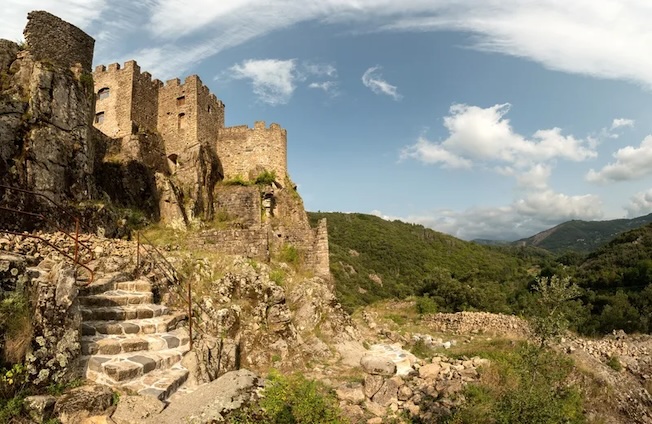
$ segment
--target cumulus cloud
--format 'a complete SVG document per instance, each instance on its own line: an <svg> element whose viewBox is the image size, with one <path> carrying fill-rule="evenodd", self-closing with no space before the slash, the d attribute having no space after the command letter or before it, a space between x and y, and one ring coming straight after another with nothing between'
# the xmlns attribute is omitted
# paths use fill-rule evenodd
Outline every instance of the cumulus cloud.
<svg viewBox="0 0 652 424"><path fill-rule="evenodd" d="M428 164L437 164L451 168L470 168L473 163L492 164L520 168L527 168L556 158L574 161L582 161L597 155L586 140L577 139L571 135L563 135L561 129L557 128L536 131L530 139L514 131L505 115L509 112L510 104L506 103L485 108L460 104L453 104L450 109L450 115L444 118L444 125L449 133L448 138L441 142L436 142L420 137L415 144L405 147L400 154L401 159L415 159Z"/></svg>
<svg viewBox="0 0 652 424"><path fill-rule="evenodd" d="M247 60L230 68L231 76L236 79L247 79L251 80L254 92L258 97L260 101L274 106L288 103L296 87L296 81L297 77L296 68L296 59L285 60L269 59L262 60Z"/></svg>
<svg viewBox="0 0 652 424"><path fill-rule="evenodd" d="M311 62L304 62L302 66L306 72L312 75L320 77L328 77L333 78L337 77L337 70L334 65L330 64L317 63Z"/></svg>
<svg viewBox="0 0 652 424"><path fill-rule="evenodd" d="M573 219L594 220L603 217L601 200L595 195L589 195L570 196L547 189L542 191L525 196L509 205L496 207L476 207L461 211L446 209L437 210L419 215L413 215L401 218L384 214L377 210L371 213L389 220L400 219L404 221L417 223L466 240L479 239L506 240L515 240L528 237L558 224Z"/></svg>
<svg viewBox="0 0 652 424"><path fill-rule="evenodd" d="M380 73L381 68L380 66L376 66L367 69L362 76L362 80L363 84L377 94L382 94L387 95L398 101L403 97L398 92L397 87L385 81Z"/></svg>
<svg viewBox="0 0 652 424"><path fill-rule="evenodd" d="M633 218L652 213L652 188L644 192L640 192L631 197L629 205L625 207L626 211L629 218Z"/></svg>
<svg viewBox="0 0 652 424"><path fill-rule="evenodd" d="M652 173L652 136L648 135L641 143L639 147L627 146L616 151L613 155L615 162L608 164L598 171L592 169L587 173L586 178L589 182L605 183L632 180L641 178Z"/></svg>

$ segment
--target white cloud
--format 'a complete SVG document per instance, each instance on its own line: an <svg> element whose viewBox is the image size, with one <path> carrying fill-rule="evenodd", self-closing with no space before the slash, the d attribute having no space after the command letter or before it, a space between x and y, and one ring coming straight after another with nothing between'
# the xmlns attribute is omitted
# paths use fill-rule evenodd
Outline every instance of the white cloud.
<svg viewBox="0 0 652 424"><path fill-rule="evenodd" d="M547 189L526 196L507 206L491 207L477 207L461 211L454 211L449 209L437 210L430 213L399 218L394 216L388 216L377 210L371 213L389 220L400 219L404 221L417 223L466 240L478 239L513 240L528 237L563 222L574 219L593 220L603 217L601 200L596 196L592 195L569 196Z"/></svg>
<svg viewBox="0 0 652 424"><path fill-rule="evenodd" d="M602 183L632 180L641 178L652 173L652 135L648 135L641 143L639 147L627 146L618 150L612 155L616 160L615 162L608 164L598 171L592 169L586 174L586 179L591 182Z"/></svg>
<svg viewBox="0 0 652 424"><path fill-rule="evenodd" d="M326 93L334 97L338 95L337 85L338 87L337 81L326 81L322 82L314 82L309 84L308 87L310 88L323 90Z"/></svg>
<svg viewBox="0 0 652 424"><path fill-rule="evenodd" d="M379 72L381 68L380 66L376 66L367 69L362 76L362 80L363 84L377 94L384 94L390 96L395 100L399 100L403 97L398 92L397 87L385 81Z"/></svg>
<svg viewBox="0 0 652 424"><path fill-rule="evenodd" d="M230 68L233 78L238 79L251 79L254 92L262 102L272 105L277 105L286 104L290 99L296 87L295 80L297 79L296 68L296 59L286 60L267 59L263 60L247 60Z"/></svg>
<svg viewBox="0 0 652 424"><path fill-rule="evenodd" d="M337 76L337 69L331 64L327 64L308 62L303 62L303 68L310 74L316 76L333 78Z"/></svg>
<svg viewBox="0 0 652 424"><path fill-rule="evenodd" d="M614 119L611 126L611 130L617 129L619 128L626 127L633 128L634 126L635 121L631 119L619 118L615 119Z"/></svg>
<svg viewBox="0 0 652 424"><path fill-rule="evenodd" d="M517 183L519 187L524 188L545 189L548 185L548 180L551 174L551 167L548 165L540 164L536 164L526 171L520 174L516 175Z"/></svg>
<svg viewBox="0 0 652 424"><path fill-rule="evenodd" d="M450 115L444 118L444 125L449 131L448 138L441 142L432 142L421 136L415 144L404 148L400 155L401 159L412 158L426 163L435 164L453 168L469 168L474 162L486 165L499 165L523 169L534 167L543 162L558 158L576 161L582 161L597 155L586 140L579 140L572 136L562 135L560 128L536 131L530 139L515 132L506 118L510 105L506 103L484 108L455 103L450 109Z"/></svg>
<svg viewBox="0 0 652 424"><path fill-rule="evenodd" d="M630 200L630 204L625 207L627 214L628 218L633 218L641 216L652 213L652 189L651 189L644 192L640 192L635 194Z"/></svg>

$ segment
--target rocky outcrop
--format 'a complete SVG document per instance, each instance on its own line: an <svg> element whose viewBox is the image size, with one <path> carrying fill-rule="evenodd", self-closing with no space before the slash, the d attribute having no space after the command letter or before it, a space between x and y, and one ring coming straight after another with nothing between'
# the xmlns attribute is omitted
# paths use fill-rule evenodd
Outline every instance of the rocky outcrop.
<svg viewBox="0 0 652 424"><path fill-rule="evenodd" d="M170 406L157 415L152 416L147 420L141 422L154 424L169 423L189 423L198 424L224 422L226 417L232 412L255 402L258 398L257 391L263 387L263 381L254 372L244 369L226 373L219 378L207 384L203 385L191 393L179 396Z"/></svg>

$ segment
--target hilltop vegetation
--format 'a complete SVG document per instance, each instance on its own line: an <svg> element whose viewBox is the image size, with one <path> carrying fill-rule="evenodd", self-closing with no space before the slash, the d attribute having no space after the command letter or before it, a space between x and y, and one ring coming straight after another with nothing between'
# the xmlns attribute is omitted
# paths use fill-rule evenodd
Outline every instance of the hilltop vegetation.
<svg viewBox="0 0 652 424"><path fill-rule="evenodd" d="M338 298L349 311L382 299L417 296L417 308L422 312L488 311L534 316L538 313L533 287L538 278L554 276L568 277L580 287L579 295L572 303L573 307L569 319L572 328L584 334L597 335L620 329L630 332L650 332L652 326L652 224L622 234L588 255L576 252L567 252L556 256L536 247L489 246L463 241L418 225L395 221L391 222L371 215L334 213L309 213L311 221L327 217L330 242L331 270L335 279Z"/></svg>
<svg viewBox="0 0 652 424"><path fill-rule="evenodd" d="M552 252L559 253L571 251L575 252L588 253L602 246L623 232L638 228L652 222L652 214L631 219L621 219L602 221L590 221L574 220L566 222L525 239L518 240L513 244L520 245L535 246Z"/></svg>
<svg viewBox="0 0 652 424"><path fill-rule="evenodd" d="M418 225L395 221L391 222L372 215L335 213L308 213L312 222L327 217L332 272L337 283L337 293L342 304L350 310L386 298L404 298L411 295L428 294L440 297L440 307L445 310L466 309L489 310L495 312L511 312L508 298L527 285L529 279L527 270L533 259L542 254L533 249L520 249L512 247L490 247L464 241Z"/></svg>

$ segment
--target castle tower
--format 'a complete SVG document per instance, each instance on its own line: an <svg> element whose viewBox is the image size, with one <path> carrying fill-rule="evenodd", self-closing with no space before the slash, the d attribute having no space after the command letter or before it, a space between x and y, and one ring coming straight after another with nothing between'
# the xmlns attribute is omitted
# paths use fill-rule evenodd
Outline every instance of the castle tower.
<svg viewBox="0 0 652 424"><path fill-rule="evenodd" d="M255 178L258 171L263 169L275 173L278 182L284 183L287 172L287 131L274 123L267 128L264 121L256 121L253 129L245 125L225 128L220 129L216 149L223 167L225 180L232 179L236 177L240 177L246 180Z"/></svg>
<svg viewBox="0 0 652 424"><path fill-rule="evenodd" d="M182 85L179 79L168 80L159 90L158 105L158 130L165 141L168 157L176 157L194 146L199 144L212 145L217 138L219 129L224 126L224 105L201 81L198 76L193 75L186 78Z"/></svg>
<svg viewBox="0 0 652 424"><path fill-rule="evenodd" d="M96 106L95 127L107 135L114 138L121 138L141 130L155 131L157 127L158 111L158 93L162 83L158 80L152 80L151 74L147 72L140 73L140 68L135 61L127 61L122 69L118 63L110 64L107 69L104 65L96 67L93 77L96 96Z"/></svg>

